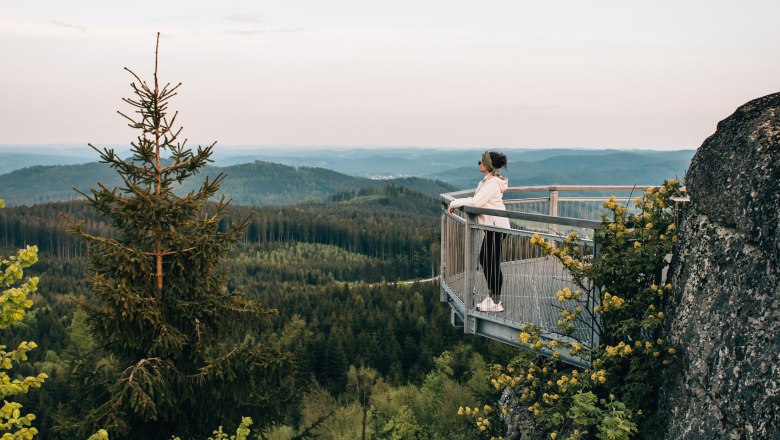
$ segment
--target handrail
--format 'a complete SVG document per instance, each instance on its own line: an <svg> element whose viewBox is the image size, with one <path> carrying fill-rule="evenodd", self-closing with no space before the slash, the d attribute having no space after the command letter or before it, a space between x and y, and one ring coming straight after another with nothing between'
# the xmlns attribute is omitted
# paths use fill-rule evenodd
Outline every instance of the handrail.
<svg viewBox="0 0 780 440"><path fill-rule="evenodd" d="M525 213L510 211L465 206L461 208L467 213L474 214L483 214L493 216L500 216L513 219L541 222L559 225L571 226L589 229L598 229L601 225L600 221L585 220L567 217L562 217L540 214Z"/></svg>
<svg viewBox="0 0 780 440"><path fill-rule="evenodd" d="M517 193L540 192L549 191L624 191L639 190L643 191L651 187L655 187L658 185L605 185L601 186L597 185L546 185L542 186L508 187L504 194ZM456 198L466 197L474 194L475 189L464 190L441 194L441 201L448 203Z"/></svg>

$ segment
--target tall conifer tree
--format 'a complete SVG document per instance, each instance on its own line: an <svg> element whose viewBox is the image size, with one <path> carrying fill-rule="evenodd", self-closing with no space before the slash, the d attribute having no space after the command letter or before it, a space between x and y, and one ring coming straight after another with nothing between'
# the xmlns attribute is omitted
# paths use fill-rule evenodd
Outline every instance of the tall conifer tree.
<svg viewBox="0 0 780 440"><path fill-rule="evenodd" d="M123 160L111 149L93 149L118 173L125 185L113 189L100 184L85 196L89 204L112 221L116 233L110 237L91 235L82 223L71 222L71 230L85 239L89 246L89 277L95 297L83 303L94 337L119 364L117 380L93 401L93 408L78 426L83 434L101 426L127 438L170 438L172 434L203 437L217 426L251 415L260 427L280 419L294 402L294 365L291 355L269 340L258 343L257 330L274 314L239 293L228 289L224 259L246 221L220 227L229 202L207 203L217 192L224 175L205 180L198 190L182 196L173 193L176 185L198 173L209 162L215 144L194 151L186 147L186 140L180 141L181 128L174 128L177 112L170 118L169 103L181 85L159 85L157 71L158 33L153 83L148 84L127 68L135 80L131 85L134 96L123 100L135 110L130 116L121 113L140 134L132 144L132 158Z"/></svg>

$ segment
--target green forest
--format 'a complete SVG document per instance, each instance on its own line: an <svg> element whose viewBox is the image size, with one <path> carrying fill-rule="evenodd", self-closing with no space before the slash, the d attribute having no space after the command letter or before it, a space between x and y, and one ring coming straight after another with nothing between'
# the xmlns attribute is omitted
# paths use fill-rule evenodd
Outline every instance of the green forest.
<svg viewBox="0 0 780 440"><path fill-rule="evenodd" d="M429 278L437 273L439 249L439 203L430 197L393 184L340 193L323 202L253 208L238 206L228 208L222 224L251 215L248 225L224 260L228 290L245 292L248 298L275 312L267 323L257 321L257 337L277 340L294 360L296 397L287 414L266 427L265 434L287 439L326 416L312 431L311 438L350 438L361 423L346 424L340 419L359 407L349 380L358 370L375 373L376 389L390 398L382 415L374 413L372 433L381 432L393 417L410 417L409 409L418 404L418 417L438 424L423 401L423 391L435 375L439 381L451 381L450 388L466 403L474 392L467 383L491 361L507 360L514 350L500 344L466 336L450 324L449 308L439 302L438 283L429 282L400 285L392 281ZM90 334L80 303L89 303L94 295L88 277L87 244L67 232L65 216L84 220L89 233L110 237L118 234L108 220L81 200L0 209L0 227L4 255L26 245L36 244L40 250L39 261L25 273L40 278L37 292L31 295L34 305L23 322L7 330L4 343L12 347L20 341L36 341L39 348L29 353L29 359L17 373L24 376L43 371L50 377L42 387L19 400L37 418L34 424L46 438L87 438L70 424L84 413L85 394L94 391L95 381L106 380L115 360L101 351L99 342ZM235 426L245 414L236 413L220 423L227 428ZM456 418L457 405L448 416Z"/></svg>

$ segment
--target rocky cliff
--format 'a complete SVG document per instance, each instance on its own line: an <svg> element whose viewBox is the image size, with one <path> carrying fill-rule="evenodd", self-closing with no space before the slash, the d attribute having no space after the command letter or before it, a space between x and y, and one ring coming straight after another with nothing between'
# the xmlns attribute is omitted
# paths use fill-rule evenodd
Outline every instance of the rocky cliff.
<svg viewBox="0 0 780 440"><path fill-rule="evenodd" d="M669 340L676 346L683 347L682 356L669 371L662 394L661 410L667 420L666 439L780 439L780 239L780 92L749 102L718 124L716 132L706 140L694 156L685 181L691 199L679 222L679 242L675 250L671 267L674 290L670 298Z"/></svg>

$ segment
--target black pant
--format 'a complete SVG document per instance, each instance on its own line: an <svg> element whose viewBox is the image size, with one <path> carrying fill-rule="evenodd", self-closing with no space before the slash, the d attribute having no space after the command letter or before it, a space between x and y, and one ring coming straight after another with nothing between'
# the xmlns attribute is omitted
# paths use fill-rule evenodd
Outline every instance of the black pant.
<svg viewBox="0 0 780 440"><path fill-rule="evenodd" d="M496 303L500 302L501 292L503 281L503 276L500 265L501 259L502 242L504 237L503 233L491 231L485 231L485 236L480 249L479 260L481 266L489 289L491 298Z"/></svg>

